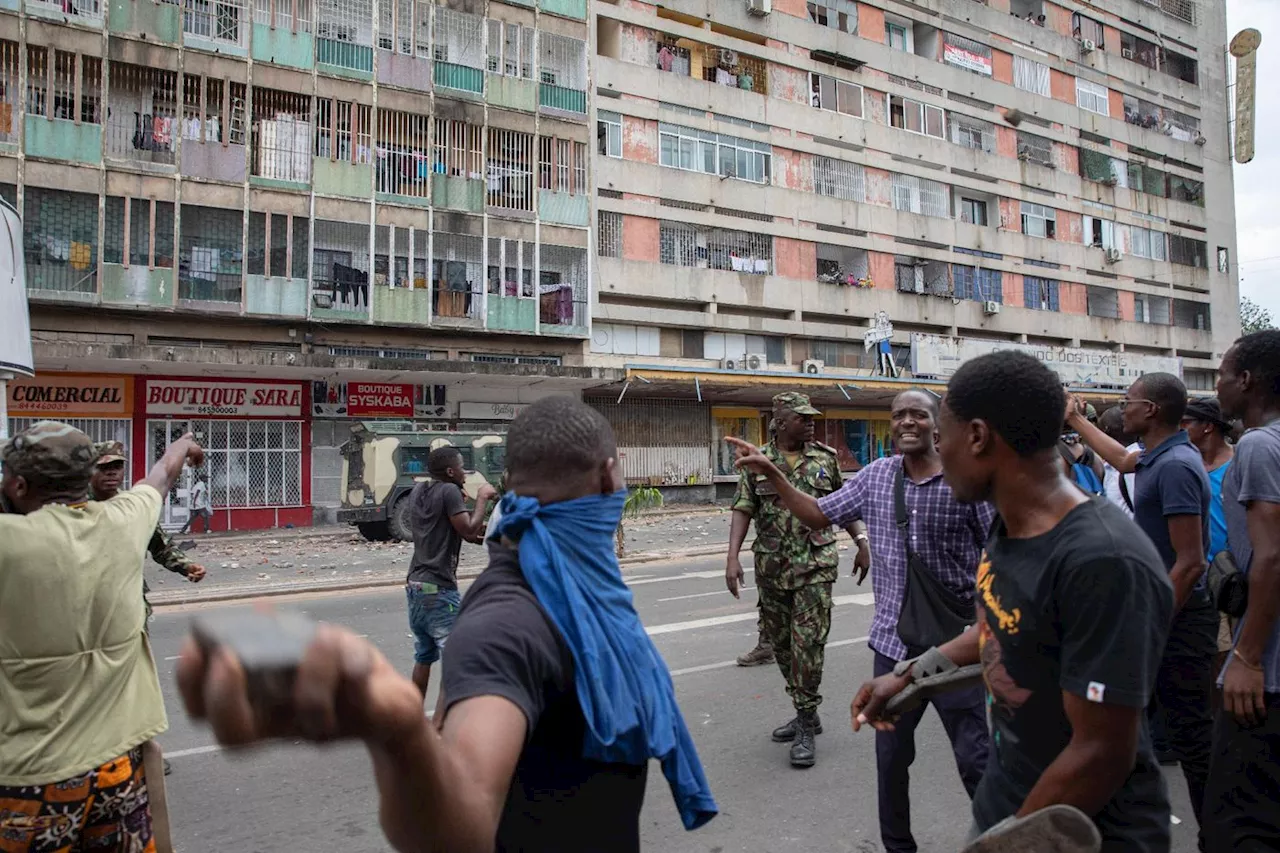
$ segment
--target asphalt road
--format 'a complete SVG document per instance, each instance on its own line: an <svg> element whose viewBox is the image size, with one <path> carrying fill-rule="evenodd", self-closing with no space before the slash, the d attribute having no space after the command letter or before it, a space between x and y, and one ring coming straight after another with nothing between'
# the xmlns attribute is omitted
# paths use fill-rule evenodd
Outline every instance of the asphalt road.
<svg viewBox="0 0 1280 853"><path fill-rule="evenodd" d="M797 771L787 764L787 746L771 743L768 733L792 714L777 667L737 668L732 660L755 643L755 592L749 588L737 602L725 592L721 559L701 558L638 566L628 574L640 614L673 673L678 696L722 813L711 824L695 833L684 832L661 773L652 772L642 820L645 849L673 853L807 851L868 853L879 850L873 735L850 732L847 707L854 690L871 672L872 656L865 643L873 606L868 583L860 587L846 576L834 587L837 604L827 654L823 710L825 733L818 738L818 766ZM187 721L176 695L172 670L194 606L159 610L151 632L170 714L170 730L159 739L175 768L167 783L175 842L180 853L369 853L389 850L377 825L375 790L366 753L356 744L319 749L306 744L281 744L232 756L216 748L208 731ZM929 714L919 732L912 784L914 829L921 851L958 851L970 822L968 804L937 716ZM394 588L273 600L277 607L296 609L366 634L405 673L411 668L412 641L408 633L402 592ZM1168 773L1176 814L1187 815L1187 795L1179 772ZM1193 828L1185 822L1174 827L1174 851L1194 851ZM434 685L426 707L435 707Z"/></svg>

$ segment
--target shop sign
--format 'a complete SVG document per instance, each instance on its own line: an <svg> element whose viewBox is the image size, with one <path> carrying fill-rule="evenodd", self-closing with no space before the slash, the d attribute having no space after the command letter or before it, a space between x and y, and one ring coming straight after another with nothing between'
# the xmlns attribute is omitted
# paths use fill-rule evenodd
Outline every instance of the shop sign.
<svg viewBox="0 0 1280 853"><path fill-rule="evenodd" d="M153 380L147 380L145 394L145 410L148 415L170 415L216 417L262 417L299 418L304 414L302 404L303 386L295 383L263 383L232 381Z"/></svg>
<svg viewBox="0 0 1280 853"><path fill-rule="evenodd" d="M512 420L526 408L528 404L500 403L459 402L459 420Z"/></svg>
<svg viewBox="0 0 1280 853"><path fill-rule="evenodd" d="M414 388L413 384L387 383L347 382L347 406L349 416L358 418L397 417L411 418L414 413Z"/></svg>
<svg viewBox="0 0 1280 853"><path fill-rule="evenodd" d="M912 370L918 376L950 377L964 361L989 353L1004 350L1018 350L1034 356L1051 369L1065 382L1071 385L1085 385L1126 387L1143 374L1161 372L1182 376L1182 362L1180 358L1065 347L1057 347L965 338L912 334Z"/></svg>
<svg viewBox="0 0 1280 853"><path fill-rule="evenodd" d="M8 410L11 415L22 417L129 417L132 412L132 393L133 376L81 376L62 374L42 375L37 378L15 380L8 385Z"/></svg>

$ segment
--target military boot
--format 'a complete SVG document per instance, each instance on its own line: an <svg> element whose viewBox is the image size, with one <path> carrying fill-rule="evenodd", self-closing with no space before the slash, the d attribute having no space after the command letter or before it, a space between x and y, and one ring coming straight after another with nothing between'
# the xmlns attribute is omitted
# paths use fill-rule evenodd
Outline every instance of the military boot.
<svg viewBox="0 0 1280 853"><path fill-rule="evenodd" d="M794 741L796 734L798 717L775 729L772 733L772 740L779 743L786 742L788 743ZM819 715L815 711L813 717L815 725L814 728L814 734L822 734L823 730Z"/></svg>
<svg viewBox="0 0 1280 853"><path fill-rule="evenodd" d="M775 657L772 648L768 644L761 642L752 650L739 656L736 660L737 665L745 667L756 666L775 662Z"/></svg>
<svg viewBox="0 0 1280 853"><path fill-rule="evenodd" d="M796 736L790 751L790 762L793 767L802 768L812 767L816 762L816 747L815 738L817 722L817 715L813 711L799 714L796 720Z"/></svg>

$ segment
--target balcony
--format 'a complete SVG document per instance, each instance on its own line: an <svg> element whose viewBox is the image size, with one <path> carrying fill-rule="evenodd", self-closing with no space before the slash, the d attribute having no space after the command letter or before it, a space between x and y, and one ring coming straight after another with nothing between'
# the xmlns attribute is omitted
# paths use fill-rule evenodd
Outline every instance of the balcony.
<svg viewBox="0 0 1280 853"><path fill-rule="evenodd" d="M573 194L540 188L538 196L539 217L545 221L572 226L586 227L589 223L589 197L582 194Z"/></svg>
<svg viewBox="0 0 1280 853"><path fill-rule="evenodd" d="M310 70L316 61L318 51L314 36L308 31L290 29L288 25L280 25L274 26L256 21L253 26L252 55L255 62L264 62L306 70Z"/></svg>
<svg viewBox="0 0 1280 853"><path fill-rule="evenodd" d="M542 11L560 16L582 20L586 19L587 5L586 0L539 0L538 5Z"/></svg>
<svg viewBox="0 0 1280 853"><path fill-rule="evenodd" d="M353 77L359 79L372 79L373 61L373 48L368 45L357 44L345 39L328 38L320 36L315 39L316 51L316 63L321 71L339 76ZM319 32L326 32L322 24Z"/></svg>
<svg viewBox="0 0 1280 853"><path fill-rule="evenodd" d="M423 280L421 288L415 283L415 288L399 287L376 287L373 299L373 317L375 322L397 325L429 325L431 296Z"/></svg>
<svg viewBox="0 0 1280 853"><path fill-rule="evenodd" d="M85 122L77 123L68 119L51 119L41 116L28 114L25 118L25 150L28 157L37 157L93 165L101 163L103 147L102 127L98 124Z"/></svg>
<svg viewBox="0 0 1280 853"><path fill-rule="evenodd" d="M281 276L247 275L245 279L246 297L246 313L259 315L304 318L307 312L308 284L306 279Z"/></svg>
<svg viewBox="0 0 1280 853"><path fill-rule="evenodd" d="M549 109L585 115L586 111L586 92L582 90L576 90L544 82L539 84L539 105Z"/></svg>
<svg viewBox="0 0 1280 853"><path fill-rule="evenodd" d="M495 330L534 333L537 325L537 302L531 298L516 296L508 296L490 293L488 300L487 325L490 330Z"/></svg>
<svg viewBox="0 0 1280 853"><path fill-rule="evenodd" d="M181 121L178 117L177 76L175 72L112 61L110 68L108 99L110 106L105 126L104 155L108 158L134 167L171 173L175 165L178 139L181 134Z"/></svg>
<svg viewBox="0 0 1280 853"><path fill-rule="evenodd" d="M558 113L579 117L586 115L586 44L580 40L543 31L538 40L539 107Z"/></svg>
<svg viewBox="0 0 1280 853"><path fill-rule="evenodd" d="M102 0L58 0L51 2L44 0L28 0L26 7L27 14L31 16L98 29L102 28L104 18Z"/></svg>
<svg viewBox="0 0 1280 853"><path fill-rule="evenodd" d="M485 73L480 69L438 60L434 64L434 84L438 87L466 93L483 94Z"/></svg>
<svg viewBox="0 0 1280 853"><path fill-rule="evenodd" d="M174 303L174 273L172 268L149 268L145 265L136 265L125 266L113 263L103 263L101 272L102 284L102 301L107 303L154 308L172 308Z"/></svg>
<svg viewBox="0 0 1280 853"><path fill-rule="evenodd" d="M247 58L250 26L247 10L242 0L185 0L183 11L183 46L215 53Z"/></svg>
<svg viewBox="0 0 1280 853"><path fill-rule="evenodd" d="M176 46L181 38L181 9L173 3L150 0L115 0L110 3L107 18L109 32L114 35L131 35L144 36L150 42Z"/></svg>

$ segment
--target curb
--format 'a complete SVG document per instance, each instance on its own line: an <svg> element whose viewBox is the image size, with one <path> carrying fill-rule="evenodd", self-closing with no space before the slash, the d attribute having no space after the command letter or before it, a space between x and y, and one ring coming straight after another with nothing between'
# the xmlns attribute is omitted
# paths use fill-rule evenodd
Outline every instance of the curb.
<svg viewBox="0 0 1280 853"><path fill-rule="evenodd" d="M280 582L262 585L238 585L229 588L213 589L204 594L194 591L152 592L148 599L156 610L184 605L226 602L246 599L314 593L372 589L405 585L403 572L392 576L378 576L358 578L344 578L332 581L316 580L297 582ZM673 552L641 552L620 560L620 566L624 567L640 565L683 557L698 557L724 553L728 544L723 544ZM458 573L459 580L477 577L483 569L478 567L461 568ZM748 541L743 547L750 547Z"/></svg>

